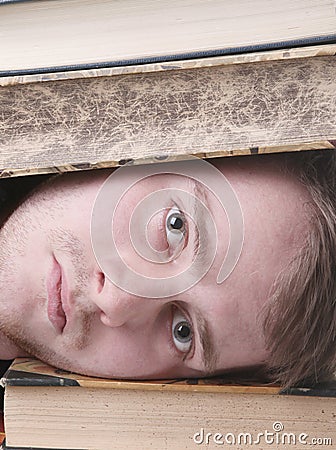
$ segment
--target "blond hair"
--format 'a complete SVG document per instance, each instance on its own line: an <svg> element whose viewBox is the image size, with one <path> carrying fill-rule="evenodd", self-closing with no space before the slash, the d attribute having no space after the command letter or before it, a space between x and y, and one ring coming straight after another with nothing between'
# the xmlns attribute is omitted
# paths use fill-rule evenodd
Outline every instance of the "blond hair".
<svg viewBox="0 0 336 450"><path fill-rule="evenodd" d="M287 170L292 171L310 192L313 213L309 232L304 246L284 271L280 273L273 287L270 299L266 306L263 319L264 332L270 356L267 362L267 367L273 380L286 387L302 384L312 384L332 378L336 370L336 150L305 151L298 155L285 155Z"/></svg>

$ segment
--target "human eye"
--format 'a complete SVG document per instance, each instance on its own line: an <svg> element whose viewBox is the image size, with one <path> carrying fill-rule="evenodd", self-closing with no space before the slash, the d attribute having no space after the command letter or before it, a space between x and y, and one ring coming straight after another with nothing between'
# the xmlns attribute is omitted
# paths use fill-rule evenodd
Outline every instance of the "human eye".
<svg viewBox="0 0 336 450"><path fill-rule="evenodd" d="M187 233L187 222L184 214L180 211L178 207L174 206L168 210L165 221L165 230L167 241L170 247L178 247L185 241L185 237Z"/></svg>
<svg viewBox="0 0 336 450"><path fill-rule="evenodd" d="M193 340L193 330L192 326L189 321L184 314L178 307L174 307L173 312L172 325L171 329L173 342L178 351L183 353L185 355L184 358L187 357L192 348Z"/></svg>

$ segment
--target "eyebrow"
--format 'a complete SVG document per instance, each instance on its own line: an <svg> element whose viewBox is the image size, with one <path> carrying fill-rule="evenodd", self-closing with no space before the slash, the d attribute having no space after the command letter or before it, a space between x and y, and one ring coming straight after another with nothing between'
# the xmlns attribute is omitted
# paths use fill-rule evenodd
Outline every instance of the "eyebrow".
<svg viewBox="0 0 336 450"><path fill-rule="evenodd" d="M215 350L214 340L210 330L209 324L205 317L198 308L194 306L200 345L201 347L202 361L207 373L210 374L214 371L219 356ZM193 217L195 220L199 229L204 237L203 242L207 242L207 239L210 238L208 228L205 220L205 216L202 212L197 201L195 201L193 207L194 205ZM193 258L196 258L197 252L200 252L199 262L196 265L195 269L204 268L206 251L206 247L199 248L200 242L198 233L194 233L192 245L193 253ZM193 189L193 193L196 198L202 200L206 207L210 210L208 195L207 191L202 183L195 179L192 179Z"/></svg>
<svg viewBox="0 0 336 450"><path fill-rule="evenodd" d="M197 309L195 309L195 314L201 349L202 361L206 371L206 374L209 375L213 373L215 369L218 358L218 354L215 350L214 341L210 332L210 328L208 323L206 319L202 313Z"/></svg>
<svg viewBox="0 0 336 450"><path fill-rule="evenodd" d="M207 242L210 238L209 232L205 218L205 216L202 212L198 201L193 201L193 217L201 233L204 237L202 242ZM194 233L193 236L192 248L193 254L193 258L194 260L199 252L199 258L197 262L194 266L195 270L203 269L206 263L206 246L200 247L199 233ZM210 209L208 195L204 185L197 180L194 179L192 185L193 183L193 194L196 198L201 200L209 211Z"/></svg>

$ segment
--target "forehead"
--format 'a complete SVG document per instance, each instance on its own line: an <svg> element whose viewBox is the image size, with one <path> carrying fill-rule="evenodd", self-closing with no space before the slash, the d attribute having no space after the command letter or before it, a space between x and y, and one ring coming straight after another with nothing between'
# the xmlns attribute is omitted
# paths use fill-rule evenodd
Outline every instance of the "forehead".
<svg viewBox="0 0 336 450"><path fill-rule="evenodd" d="M271 161L263 163L246 160L244 162L222 161L217 166L228 179L235 190L240 202L244 216L244 243L240 259L230 276L220 285L216 284L215 274L221 261L219 254L212 269L196 288L197 292L192 301L202 309L211 330L219 358L216 363L218 368L235 367L257 364L267 356L262 333L261 312L270 297L271 288L276 278L289 264L303 245L309 228L309 194L296 178ZM219 249L224 252L229 238L227 227L222 227L223 232L219 234L220 238ZM220 227L222 226L217 214L218 204L211 194L208 200Z"/></svg>

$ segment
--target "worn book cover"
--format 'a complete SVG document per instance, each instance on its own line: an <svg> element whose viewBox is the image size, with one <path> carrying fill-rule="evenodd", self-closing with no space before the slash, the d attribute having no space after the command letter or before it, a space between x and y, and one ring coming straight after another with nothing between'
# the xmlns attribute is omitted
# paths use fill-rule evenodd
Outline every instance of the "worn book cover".
<svg viewBox="0 0 336 450"><path fill-rule="evenodd" d="M300 429L312 438L334 439L336 383L327 383L316 386L282 390L277 386L258 382L251 377L183 379L148 381L109 380L83 376L56 369L34 359L21 358L16 360L2 380L6 390L5 423L8 449L45 448L107 450L121 448L141 449L150 447L157 449L192 448L198 443L205 442L207 433L213 437L216 431L227 430L226 434L221 433L226 443L238 443L243 431L254 444L258 431L272 427L270 431L278 439L282 439L281 431L291 433L292 439L298 439ZM310 411L309 415L302 416L302 411ZM137 430L135 441L132 430Z"/></svg>
<svg viewBox="0 0 336 450"><path fill-rule="evenodd" d="M69 372L50 366L35 358L17 358L12 364L1 380L1 384L6 388L6 386L33 386L66 387L73 386L91 388L126 389L137 390L163 390L167 391L171 390L176 391L224 392L272 394L283 394L288 392L282 391L278 386L273 384L261 383L259 378L250 374L235 376L222 377L173 379L161 380L135 381L111 379L107 379L96 377L91 377ZM312 395L317 395L318 391L311 390ZM329 395L334 395L332 390ZM291 390L292 394L297 391ZM328 392L323 390L324 394Z"/></svg>
<svg viewBox="0 0 336 450"><path fill-rule="evenodd" d="M314 0L298 2L267 0L252 3L246 0L231 2L188 0L173 2L165 0L136 2L132 0L117 1L84 1L80 0L43 2L37 1L9 1L0 1L0 27L2 31L0 43L0 75L55 72L87 68L94 70L98 68L170 61L175 62L179 60L265 50L335 42L336 19L333 0L324 1Z"/></svg>

